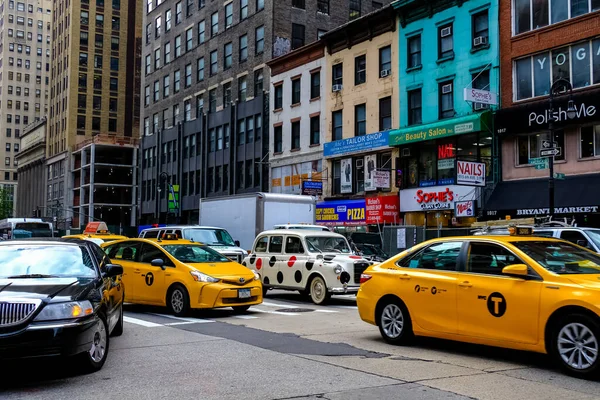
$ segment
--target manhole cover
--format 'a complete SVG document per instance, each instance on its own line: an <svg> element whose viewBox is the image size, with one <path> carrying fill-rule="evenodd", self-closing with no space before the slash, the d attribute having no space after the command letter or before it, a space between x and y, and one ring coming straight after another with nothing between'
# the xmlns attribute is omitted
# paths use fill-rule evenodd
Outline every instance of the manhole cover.
<svg viewBox="0 0 600 400"><path fill-rule="evenodd" d="M277 312L298 313L305 312L310 312L314 311L313 309L301 308L286 308L284 309L277 310Z"/></svg>

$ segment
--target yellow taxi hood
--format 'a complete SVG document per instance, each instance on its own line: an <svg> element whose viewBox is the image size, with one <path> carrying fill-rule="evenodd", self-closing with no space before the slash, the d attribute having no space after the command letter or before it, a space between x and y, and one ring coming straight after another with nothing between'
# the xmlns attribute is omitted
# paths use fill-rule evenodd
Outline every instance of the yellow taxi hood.
<svg viewBox="0 0 600 400"><path fill-rule="evenodd" d="M187 263L185 264L203 273L216 278L233 277L242 277L250 279L254 279L254 273L249 269L235 262L219 262L211 263L208 262L204 263Z"/></svg>
<svg viewBox="0 0 600 400"><path fill-rule="evenodd" d="M587 288L596 289L600 289L600 274L581 274L583 275L569 276L568 279L574 283L583 286Z"/></svg>

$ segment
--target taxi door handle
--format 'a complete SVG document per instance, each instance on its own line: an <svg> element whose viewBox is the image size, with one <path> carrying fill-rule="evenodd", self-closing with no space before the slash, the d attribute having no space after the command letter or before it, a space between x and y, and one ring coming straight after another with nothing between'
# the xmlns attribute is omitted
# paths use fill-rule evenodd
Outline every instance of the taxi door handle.
<svg viewBox="0 0 600 400"><path fill-rule="evenodd" d="M410 280L411 278L411 276L407 274L402 274L404 275L400 275L400 279L405 280Z"/></svg>
<svg viewBox="0 0 600 400"><path fill-rule="evenodd" d="M133 271L137 274L141 272L140 269L136 269Z"/></svg>
<svg viewBox="0 0 600 400"><path fill-rule="evenodd" d="M468 288L472 287L472 285L469 281L465 281L460 283L459 282L458 286Z"/></svg>

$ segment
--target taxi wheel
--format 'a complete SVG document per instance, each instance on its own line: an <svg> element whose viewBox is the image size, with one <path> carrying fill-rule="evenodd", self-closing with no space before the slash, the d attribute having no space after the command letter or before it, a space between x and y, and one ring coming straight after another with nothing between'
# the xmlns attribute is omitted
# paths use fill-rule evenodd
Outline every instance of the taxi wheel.
<svg viewBox="0 0 600 400"><path fill-rule="evenodd" d="M106 319L103 315L99 315L98 322L93 329L92 341L89 348L86 352L79 355L82 368L86 371L93 372L100 370L106 361L109 349L109 343L108 326Z"/></svg>
<svg viewBox="0 0 600 400"><path fill-rule="evenodd" d="M176 316L185 316L189 312L190 304L189 296L187 290L183 286L179 285L175 285L170 289L167 297L167 301L168 307L172 313Z"/></svg>
<svg viewBox="0 0 600 400"><path fill-rule="evenodd" d="M314 304L319 305L326 303L330 299L331 295L327 290L327 287L324 280L319 276L315 276L310 283L310 297Z"/></svg>
<svg viewBox="0 0 600 400"><path fill-rule="evenodd" d="M566 372L577 377L588 379L600 376L600 325L597 320L593 319L586 315L582 314L572 314L563 318L555 325L552 338L552 352L554 357Z"/></svg>
<svg viewBox="0 0 600 400"><path fill-rule="evenodd" d="M234 314L241 314L246 312L252 306L248 305L243 305L245 306L236 306L232 307Z"/></svg>
<svg viewBox="0 0 600 400"><path fill-rule="evenodd" d="M121 304L119 308L120 308L119 313L119 318L117 323L113 329L111 336L120 336L123 334L124 322L123 308L123 304Z"/></svg>
<svg viewBox="0 0 600 400"><path fill-rule="evenodd" d="M404 304L397 300L393 300L378 306L378 312L377 319L380 332L385 341L391 344L407 344L413 336L411 321L409 313Z"/></svg>

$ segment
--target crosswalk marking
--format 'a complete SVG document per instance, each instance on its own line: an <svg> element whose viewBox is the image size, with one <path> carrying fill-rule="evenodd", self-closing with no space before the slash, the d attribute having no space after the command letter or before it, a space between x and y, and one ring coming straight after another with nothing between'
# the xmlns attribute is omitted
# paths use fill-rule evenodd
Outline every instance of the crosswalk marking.
<svg viewBox="0 0 600 400"><path fill-rule="evenodd" d="M158 327L163 326L163 325L139 319L126 316L123 317L123 318L125 322L126 322L143 326L148 327Z"/></svg>
<svg viewBox="0 0 600 400"><path fill-rule="evenodd" d="M252 307L251 310L256 312L272 314L283 315L292 316L296 316L301 315L298 313L287 312L283 312L273 311L263 310L256 308Z"/></svg>
<svg viewBox="0 0 600 400"><path fill-rule="evenodd" d="M239 319L243 319L247 320L252 319L256 319L259 317L247 315L236 315L238 316L234 316L234 318Z"/></svg>
<svg viewBox="0 0 600 400"><path fill-rule="evenodd" d="M168 326L176 326L183 325L194 324L198 322L184 321L180 321L182 322L167 323L163 325ZM209 322L213 322L211 321L206 321Z"/></svg>
<svg viewBox="0 0 600 400"><path fill-rule="evenodd" d="M356 306L351 306L337 305L333 305L332 308L347 309L357 310L359 308Z"/></svg>
<svg viewBox="0 0 600 400"><path fill-rule="evenodd" d="M332 310L327 310L318 309L314 310L315 312L326 313L338 313L338 311Z"/></svg>
<svg viewBox="0 0 600 400"><path fill-rule="evenodd" d="M214 320L204 319L186 318L163 314L155 313L149 313L147 314L158 316L160 317L174 319L180 321L191 323L204 323L215 322Z"/></svg>

